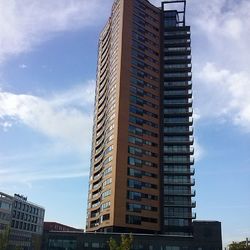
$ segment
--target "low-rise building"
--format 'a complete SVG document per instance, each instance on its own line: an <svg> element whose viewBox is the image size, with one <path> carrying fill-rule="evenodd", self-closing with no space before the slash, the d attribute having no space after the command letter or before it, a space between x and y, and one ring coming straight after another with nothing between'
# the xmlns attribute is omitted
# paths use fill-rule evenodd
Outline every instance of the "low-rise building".
<svg viewBox="0 0 250 250"><path fill-rule="evenodd" d="M10 226L11 220L12 202L13 202L12 197L4 193L0 192L0 233L4 230L5 230Z"/></svg>
<svg viewBox="0 0 250 250"><path fill-rule="evenodd" d="M5 230L9 227L10 231L9 236L8 245L10 249L18 247L19 249L23 250L40 249L43 231L43 225L44 221L45 209L42 207L27 200L27 197L17 194L13 196L8 195L0 192L0 230Z"/></svg>
<svg viewBox="0 0 250 250"><path fill-rule="evenodd" d="M194 221L193 224L194 232L192 236L173 235L151 234L132 234L133 240L131 250L180 250L222 250L221 222L216 221ZM108 250L109 248L107 241L112 238L118 242L121 240L121 233L101 232L72 232L48 231L44 233L43 247L42 250L68 250L99 249Z"/></svg>
<svg viewBox="0 0 250 250"><path fill-rule="evenodd" d="M44 231L64 231L62 232L69 231L83 231L83 230L68 226L69 225L65 225L57 222L44 222Z"/></svg>

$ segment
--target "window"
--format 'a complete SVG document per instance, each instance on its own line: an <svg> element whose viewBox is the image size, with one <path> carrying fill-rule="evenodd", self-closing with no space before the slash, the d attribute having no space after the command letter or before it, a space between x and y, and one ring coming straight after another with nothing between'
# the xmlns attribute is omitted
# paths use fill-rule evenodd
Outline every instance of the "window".
<svg viewBox="0 0 250 250"><path fill-rule="evenodd" d="M145 171L137 170L132 168L128 168L128 175L133 176L140 178L144 176L146 176L156 178L157 176L156 174Z"/></svg>
<svg viewBox="0 0 250 250"><path fill-rule="evenodd" d="M137 180L132 179L128 179L128 187L134 188L136 189L149 188L156 189L157 187L157 185L146 182L142 182Z"/></svg>
<svg viewBox="0 0 250 250"><path fill-rule="evenodd" d="M106 202L102 204L100 209L101 209L102 212L104 210L110 208L111 202L109 201L107 202Z"/></svg>
<svg viewBox="0 0 250 250"><path fill-rule="evenodd" d="M143 135L143 134L154 137L158 137L158 135L156 133L140 128L137 127L132 125L129 125L129 132L133 134L139 135Z"/></svg>
<svg viewBox="0 0 250 250"><path fill-rule="evenodd" d="M111 195L111 190L110 189L102 193L101 198L103 199L110 195Z"/></svg>
<svg viewBox="0 0 250 250"><path fill-rule="evenodd" d="M112 167L111 166L107 168L103 171L103 177L107 175L112 172Z"/></svg>
<svg viewBox="0 0 250 250"><path fill-rule="evenodd" d="M127 203L127 211L140 213L142 208L143 207L139 204L131 203Z"/></svg>
<svg viewBox="0 0 250 250"><path fill-rule="evenodd" d="M110 214L104 214L106 215L102 215L101 218L101 222L104 221L111 219L110 218Z"/></svg>
<svg viewBox="0 0 250 250"><path fill-rule="evenodd" d="M141 223L141 217L139 216L130 215L126 215L126 223L131 224L140 225Z"/></svg>
<svg viewBox="0 0 250 250"><path fill-rule="evenodd" d="M142 197L142 194L140 192L128 191L127 196L127 198L132 200L136 200L140 201Z"/></svg>
<svg viewBox="0 0 250 250"><path fill-rule="evenodd" d="M133 147L129 146L128 148L128 152L131 154L139 156L142 156L143 154L143 150L137 147Z"/></svg>
<svg viewBox="0 0 250 250"><path fill-rule="evenodd" d="M158 165L154 163L149 161L143 160L136 158L132 157L128 157L128 164L133 166L142 167L144 165L149 167L153 167L156 168L157 166Z"/></svg>
<svg viewBox="0 0 250 250"><path fill-rule="evenodd" d="M134 78L136 77L131 77L131 83L132 83L138 86L143 88L146 87L156 90L157 88L157 87L151 84L146 82L146 81L140 79Z"/></svg>
<svg viewBox="0 0 250 250"><path fill-rule="evenodd" d="M106 179L103 183L103 187L106 187L104 186L108 185L112 183L112 178L110 178Z"/></svg>
<svg viewBox="0 0 250 250"><path fill-rule="evenodd" d="M110 157L106 158L103 163L103 165L105 165L110 162L112 161L113 157L111 155Z"/></svg>
<svg viewBox="0 0 250 250"><path fill-rule="evenodd" d="M153 142L139 138L131 136L129 136L128 141L133 144L137 145L141 145L140 146L144 144L150 146L155 146L153 147L157 146L157 144Z"/></svg>
<svg viewBox="0 0 250 250"><path fill-rule="evenodd" d="M148 120L143 119L130 115L129 120L131 123L137 124L143 126L145 124L152 127L157 128L158 128L158 125Z"/></svg>

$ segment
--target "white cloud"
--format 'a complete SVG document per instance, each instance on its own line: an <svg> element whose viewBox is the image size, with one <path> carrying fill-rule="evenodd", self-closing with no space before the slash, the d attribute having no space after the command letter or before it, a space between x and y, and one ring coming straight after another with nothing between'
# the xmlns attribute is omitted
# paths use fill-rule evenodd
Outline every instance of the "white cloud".
<svg viewBox="0 0 250 250"><path fill-rule="evenodd" d="M104 20L106 18L103 14L104 13L108 13L107 9L110 3L108 1L92 0L91 1L87 0L56 0L52 1L48 0L39 1L35 0L1 0L0 5L0 63L7 59L10 56L29 51L35 46L55 35L59 32L64 31L68 31L77 29L91 25L96 25L100 20ZM101 15L96 13L102 13Z"/></svg>
<svg viewBox="0 0 250 250"><path fill-rule="evenodd" d="M8 92L0 92L0 117L2 126L6 128L11 126L12 122L19 122L47 136L61 141L81 151L85 149L85 146L90 144L91 135L90 134L92 123L92 109L94 97L94 82L90 81L82 86L79 86L66 92L56 95L51 98L43 98L31 95L23 94L15 94Z"/></svg>
<svg viewBox="0 0 250 250"><path fill-rule="evenodd" d="M51 95L45 98L26 94L16 94L8 92L0 92L0 126L5 131L14 129L19 124L24 125L31 129L48 137L47 145L38 143L27 151L27 148L18 152L7 155L0 154L0 166L1 184L3 188L14 183L18 185L22 184L30 186L34 181L58 179L73 178L87 176L89 168L89 158L91 142L92 120L92 114L94 95L94 81L90 81L62 93ZM50 166L49 168L44 166Z"/></svg>
<svg viewBox="0 0 250 250"><path fill-rule="evenodd" d="M229 70L218 68L212 63L207 63L202 69L198 75L196 80L197 82L196 87L197 93L196 97L197 105L202 118L213 117L230 121L241 127L246 131L250 132L250 75L245 72L239 72L235 73Z"/></svg>
<svg viewBox="0 0 250 250"><path fill-rule="evenodd" d="M195 161L200 161L205 155L205 150L201 144L200 145L199 140L196 136L194 142L194 153Z"/></svg>

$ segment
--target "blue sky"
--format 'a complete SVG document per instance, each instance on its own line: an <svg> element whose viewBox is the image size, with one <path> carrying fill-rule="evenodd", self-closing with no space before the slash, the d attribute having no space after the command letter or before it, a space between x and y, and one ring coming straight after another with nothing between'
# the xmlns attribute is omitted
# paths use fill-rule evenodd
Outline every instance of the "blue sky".
<svg viewBox="0 0 250 250"><path fill-rule="evenodd" d="M110 12L112 0L57 0L53 1L47 0L40 1L32 0L1 0L0 6L0 190L11 194L16 193L27 195L29 200L42 205L46 208L46 220L59 222L77 227L84 227L85 221L92 124L98 36ZM192 26L193 76L195 116L195 139L197 207L197 219L208 219L222 221L224 243L243 239L250 236L250 84L249 56L250 32L250 2L246 0L212 0L208 1L188 0L187 23ZM159 5L160 0L151 1Z"/></svg>

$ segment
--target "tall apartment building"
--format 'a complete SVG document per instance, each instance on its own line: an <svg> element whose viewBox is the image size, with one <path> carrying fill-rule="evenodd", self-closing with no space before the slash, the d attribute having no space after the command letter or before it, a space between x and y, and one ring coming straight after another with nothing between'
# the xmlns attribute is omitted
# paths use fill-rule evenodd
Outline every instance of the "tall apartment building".
<svg viewBox="0 0 250 250"><path fill-rule="evenodd" d="M98 61L91 163L90 174L87 219L87 231L154 233L161 233L169 235L192 235L192 220L196 216L192 213L195 203L191 198L195 196L194 185L194 178L193 160L192 97L191 66L190 27L185 25L185 16L186 0L163 1L159 9L146 0L116 0L113 5L111 15L104 29L100 35Z"/></svg>

